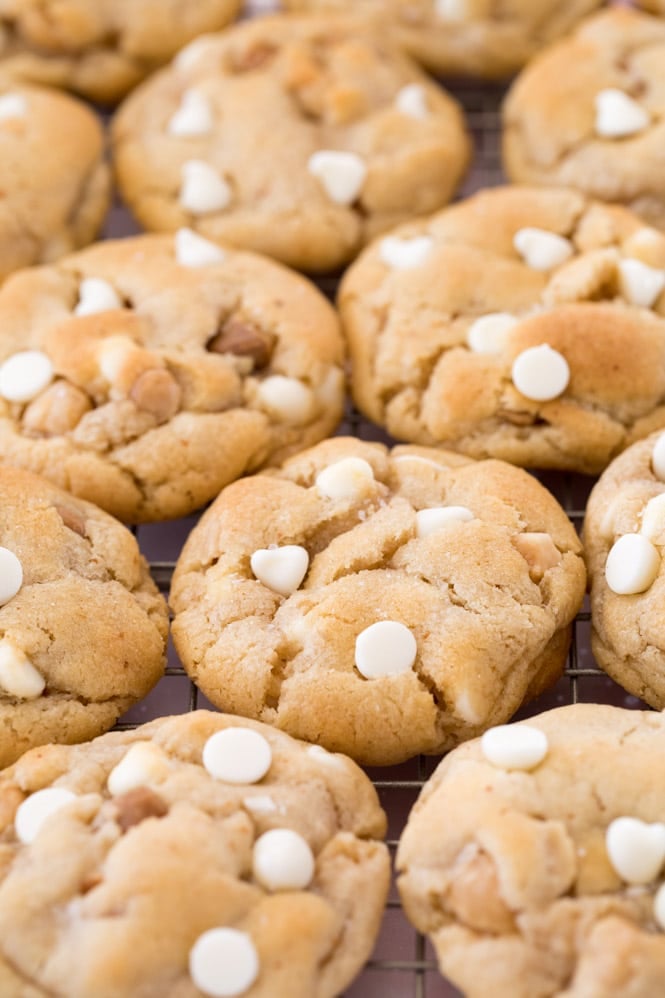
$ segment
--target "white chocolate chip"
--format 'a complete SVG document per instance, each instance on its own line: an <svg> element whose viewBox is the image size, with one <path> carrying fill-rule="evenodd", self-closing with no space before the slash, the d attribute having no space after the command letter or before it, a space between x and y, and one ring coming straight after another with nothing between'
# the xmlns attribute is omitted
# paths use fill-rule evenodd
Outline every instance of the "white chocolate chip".
<svg viewBox="0 0 665 998"><path fill-rule="evenodd" d="M248 728L240 727L230 727L213 734L206 742L203 752L203 765L210 775L217 779L236 785L257 783L267 774L272 762L272 751L269 743L262 735Z"/></svg>
<svg viewBox="0 0 665 998"><path fill-rule="evenodd" d="M251 555L250 563L252 571L256 578L270 589L282 596L288 597L299 588L307 572L309 565L309 554L304 547L297 545L283 545L285 546L257 550Z"/></svg>
<svg viewBox="0 0 665 998"><path fill-rule="evenodd" d="M311 417L314 405L314 397L310 388L297 379L280 375L272 375L261 382L257 390L258 401L266 410L278 418L293 425L301 425L307 422Z"/></svg>
<svg viewBox="0 0 665 998"><path fill-rule="evenodd" d="M109 336L99 343L97 359L99 370L103 377L111 384L117 380L122 370L128 362L131 355L139 349L130 337L121 334Z"/></svg>
<svg viewBox="0 0 665 998"><path fill-rule="evenodd" d="M481 739L481 749L484 756L494 767L509 770L532 770L542 762L548 751L548 740L544 732L534 726L523 724L503 725L491 728L484 733Z"/></svg>
<svg viewBox="0 0 665 998"><path fill-rule="evenodd" d="M512 366L512 380L517 390L528 399L536 401L547 401L559 397L565 390L570 380L570 370L564 355L545 344L523 350L515 359Z"/></svg>
<svg viewBox="0 0 665 998"><path fill-rule="evenodd" d="M665 481L665 433L661 433L653 447L652 458L652 466L654 473L659 480Z"/></svg>
<svg viewBox="0 0 665 998"><path fill-rule="evenodd" d="M658 538L662 536L665 525L665 492L651 498L645 507L642 516L642 523L640 533L654 543L658 543Z"/></svg>
<svg viewBox="0 0 665 998"><path fill-rule="evenodd" d="M183 48L182 48L173 61L173 64L177 71L185 71L193 68L206 51L215 47L216 36L210 32L197 37Z"/></svg>
<svg viewBox="0 0 665 998"><path fill-rule="evenodd" d="M158 746L151 742L138 742L132 745L121 760L110 773L107 782L109 793L114 796L121 795L139 787L146 786L159 782L167 776L170 770L168 760L165 754Z"/></svg>
<svg viewBox="0 0 665 998"><path fill-rule="evenodd" d="M265 815L277 812L278 808L271 796L267 795L255 795L255 796L243 798L243 806L252 813L260 815Z"/></svg>
<svg viewBox="0 0 665 998"><path fill-rule="evenodd" d="M467 343L470 349L474 352L482 354L496 355L501 353L505 346L509 331L519 322L516 318L508 313L489 313L478 318L472 323L467 332Z"/></svg>
<svg viewBox="0 0 665 998"><path fill-rule="evenodd" d="M318 745L311 745L306 749L306 753L318 762L331 766L339 768L343 767L343 763L340 758L340 757L330 752Z"/></svg>
<svg viewBox="0 0 665 998"><path fill-rule="evenodd" d="M28 104L24 95L8 93L0 96L0 121L25 117L28 110Z"/></svg>
<svg viewBox="0 0 665 998"><path fill-rule="evenodd" d="M258 976L260 968L258 954L250 936L246 933L232 928L213 928L199 936L189 954L189 973L195 987L205 995L211 998L233 998L247 992Z"/></svg>
<svg viewBox="0 0 665 998"><path fill-rule="evenodd" d="M17 594L21 587L23 582L23 571L21 562L13 552L6 548L0 546L0 607L8 602Z"/></svg>
<svg viewBox="0 0 665 998"><path fill-rule="evenodd" d="M24 844L30 844L37 838L43 826L51 816L76 799L76 795L67 789L59 787L52 787L37 791L24 800L18 808L15 816L14 825L17 838Z"/></svg>
<svg viewBox="0 0 665 998"><path fill-rule="evenodd" d="M374 473L371 465L363 459L355 457L349 457L340 460L325 468L319 473L316 479L316 486L323 495L331 499L353 499L363 494L366 490L369 483L374 481Z"/></svg>
<svg viewBox="0 0 665 998"><path fill-rule="evenodd" d="M613 88L608 88L600 91L595 97L595 132L602 138L620 138L635 134L645 129L650 123L650 117L647 111L631 97L619 89Z"/></svg>
<svg viewBox="0 0 665 998"><path fill-rule="evenodd" d="M410 629L400 622L388 620L376 622L365 629L357 636L355 646L355 663L358 670L365 678L373 679L397 675L407 672L413 667L417 653L417 644L414 636Z"/></svg>
<svg viewBox="0 0 665 998"><path fill-rule="evenodd" d="M657 577L660 567L660 555L650 540L640 534L628 533L619 538L612 547L608 555L605 568L605 578L610 589L615 593L621 595L631 595L641 593L649 589Z"/></svg>
<svg viewBox="0 0 665 998"><path fill-rule="evenodd" d="M81 281L79 289L79 300L74 310L75 316L84 316L124 308L123 303L113 286L105 280L97 278L86 278Z"/></svg>
<svg viewBox="0 0 665 998"><path fill-rule="evenodd" d="M393 269L404 270L417 269L424 264L431 251L433 244L433 239L428 236L418 236L409 239L389 236L381 240L379 248L379 254L382 262Z"/></svg>
<svg viewBox="0 0 665 998"><path fill-rule="evenodd" d="M200 160L189 160L181 167L182 183L179 195L179 203L184 210L196 215L203 215L225 209L231 201L231 188L225 179L207 162Z"/></svg>
<svg viewBox="0 0 665 998"><path fill-rule="evenodd" d="M661 884L654 898L653 911L655 920L660 929L665 930L665 884Z"/></svg>
<svg viewBox="0 0 665 998"><path fill-rule="evenodd" d="M430 507L416 512L416 535L421 539L441 529L457 523L474 519L474 515L471 510L463 506Z"/></svg>
<svg viewBox="0 0 665 998"><path fill-rule="evenodd" d="M270 891L291 890L302 890L309 885L314 874L315 862L310 846L302 836L289 829L273 829L260 836L254 844L252 865L254 878L265 888Z"/></svg>
<svg viewBox="0 0 665 998"><path fill-rule="evenodd" d="M422 120L428 118L430 113L427 104L427 97L425 89L421 84L413 83L402 87L395 97L395 106L399 112L409 117Z"/></svg>
<svg viewBox="0 0 665 998"><path fill-rule="evenodd" d="M435 0L435 12L438 17L447 21L462 22L466 20L469 14L468 5L468 0Z"/></svg>
<svg viewBox="0 0 665 998"><path fill-rule="evenodd" d="M652 307L657 301L665 287L665 270L653 268L636 259L626 259L619 262L620 288L621 294L632 304L647 308Z"/></svg>
<svg viewBox="0 0 665 998"><path fill-rule="evenodd" d="M221 248L188 228L181 228L175 233L175 252L177 263L181 266L192 268L198 268L217 264L223 262L225 258L225 253Z"/></svg>
<svg viewBox="0 0 665 998"><path fill-rule="evenodd" d="M320 150L310 156L307 166L308 171L320 181L331 201L337 204L345 206L350 205L357 199L362 189L367 173L367 169L363 160L354 153L329 150Z"/></svg>
<svg viewBox="0 0 665 998"><path fill-rule="evenodd" d="M548 271L562 264L572 256L574 251L571 242L567 239L555 233L535 227L525 227L516 232L513 241L514 247L529 267L539 271Z"/></svg>
<svg viewBox="0 0 665 998"><path fill-rule="evenodd" d="M43 676L33 665L22 649L6 638L2 638L0 642L0 688L11 696L24 700L30 700L38 698L42 693L46 684Z"/></svg>
<svg viewBox="0 0 665 998"><path fill-rule="evenodd" d="M46 354L38 350L27 350L18 352L10 356L0 367L0 396L11 402L24 403L31 401L39 395L52 381L54 374L52 362Z"/></svg>
<svg viewBox="0 0 665 998"><path fill-rule="evenodd" d="M606 832L606 847L609 860L616 873L627 883L637 885L649 883L657 877L665 860L665 824L659 823L648 824L632 817L619 817L610 823Z"/></svg>
<svg viewBox="0 0 665 998"><path fill-rule="evenodd" d="M180 137L198 136L208 134L213 128L213 116L209 101L200 91L194 88L190 88L184 92L180 106L169 120L167 129L169 134Z"/></svg>

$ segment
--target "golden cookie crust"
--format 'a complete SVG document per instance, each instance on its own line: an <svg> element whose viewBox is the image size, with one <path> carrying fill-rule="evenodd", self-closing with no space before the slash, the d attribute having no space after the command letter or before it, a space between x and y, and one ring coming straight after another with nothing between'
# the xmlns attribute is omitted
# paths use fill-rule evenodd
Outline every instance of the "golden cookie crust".
<svg viewBox="0 0 665 998"><path fill-rule="evenodd" d="M600 6L601 0L571 0L563 4L558 0L508 0L500 3L494 0L451 0L449 16L437 15L434 0L286 0L284 5L291 10L357 12L375 18L408 53L432 72L457 76L474 76L490 79L506 78L519 70L541 48L567 32L584 16Z"/></svg>
<svg viewBox="0 0 665 998"><path fill-rule="evenodd" d="M615 542L624 534L641 532L645 507L649 501L665 492L665 485L654 472L652 455L660 434L656 433L630 447L608 467L592 491L588 501L584 524L585 556L589 572L592 616L592 650L599 665L617 682L631 693L660 710L665 707L665 628L663 624L663 595L665 591L665 573L661 568L653 584L644 592L632 595L619 595L609 588L605 575L608 554ZM658 533L651 538L659 552L665 535Z"/></svg>
<svg viewBox="0 0 665 998"><path fill-rule="evenodd" d="M653 764L665 750L665 717L653 713L619 709L607 705L575 704L532 717L525 723L546 733L549 747L544 761L532 772L507 772L486 761L478 740L463 745L444 759L426 785L408 820L397 854L398 884L408 918L433 941L442 971L470 998L533 998L584 998L588 996L648 998L661 994L665 970L665 938L653 923L653 900L657 883L635 888L621 881L610 864L605 845L606 827L617 817L630 816L646 822L661 822L664 807L662 785L653 778Z"/></svg>
<svg viewBox="0 0 665 998"><path fill-rule="evenodd" d="M386 820L370 781L351 761L340 756L312 755L307 746L271 728L243 719L202 711L177 717L163 718L129 732L112 733L75 749L52 745L28 754L0 776L0 926L0 987L6 996L75 995L79 998L193 998L201 994L188 975L188 955L198 936L210 928L231 927L249 934L259 954L260 974L250 994L255 998L329 998L341 992L369 957L380 923L390 878L390 859L383 842ZM315 878L308 889L270 893L252 877L252 847L258 836L274 828L289 828L306 839L316 858ZM272 750L272 767L258 785L232 785L212 777L202 765L202 748L213 733L239 726L261 734ZM136 791L142 799L130 801L131 793L112 797L106 785L109 774L137 741L159 747L169 769L160 780ZM13 825L17 808L29 794L53 786L70 790L79 798L51 818L31 845L18 842ZM272 812L251 808L246 801L272 801Z"/></svg>
<svg viewBox="0 0 665 998"><path fill-rule="evenodd" d="M503 156L505 172L513 182L571 186L594 198L625 204L651 224L665 229L665 183L661 154L665 138L665 22L625 8L615 7L587 20L571 35L539 54L514 83L503 106ZM596 95L606 88L617 88L636 100L653 117L648 127L636 134L618 139L597 136L594 128Z"/></svg>
<svg viewBox="0 0 665 998"><path fill-rule="evenodd" d="M32 474L0 465L0 492L3 514L0 529L0 545L17 555L23 567L23 583L15 596L0 607L0 641L21 650L46 681L45 691L32 700L10 695L0 682L0 766L6 766L31 747L51 741L75 743L106 732L131 705L149 692L163 673L168 622L166 603L155 585L133 535L109 515Z"/></svg>
<svg viewBox="0 0 665 998"><path fill-rule="evenodd" d="M329 271L349 261L371 236L413 215L434 210L450 200L469 161L470 145L459 105L389 43L351 18L280 16L249 21L184 51L170 68L156 75L125 102L114 120L113 138L116 173L124 198L145 229L166 231L188 224L206 237L221 239L273 256L297 268L315 272ZM351 204L333 202L319 179L308 171L309 157L322 150L351 153L362 158L367 172L359 194ZM196 216L180 204L181 168L190 159L209 163L230 187L230 202L225 208ZM185 93L193 89L205 98L212 112L212 126L205 135L181 137L166 130ZM400 112L394 101L399 91L409 84L421 88L426 107L422 118Z"/></svg>
<svg viewBox="0 0 665 998"><path fill-rule="evenodd" d="M439 753L512 715L524 700L557 679L564 665L572 620L583 598L585 577L580 544L568 518L550 494L531 475L499 462L474 463L454 454L423 448L394 448L337 437L289 460L280 471L247 479L226 488L191 533L176 566L170 598L175 617L171 632L187 672L217 707L259 719L371 765L395 764L420 752ZM414 667L401 674L366 680L353 665L356 636L375 622L392 618L412 630L418 649ZM309 553L309 569L300 588L285 599L256 579L249 564L252 553L273 545L302 545ZM373 467L374 480L350 499L329 499L314 484L319 471L347 457L361 457ZM416 510L442 505L465 505L475 517L419 539L416 535ZM546 568L537 567L542 554L548 557Z"/></svg>
<svg viewBox="0 0 665 998"><path fill-rule="evenodd" d="M165 63L184 45L202 33L221 29L235 17L242 5L239 0L68 0L0 0L0 18L3 22L0 37L0 81L4 84L25 81L61 87L103 104L115 103L146 76Z"/></svg>
<svg viewBox="0 0 665 998"><path fill-rule="evenodd" d="M81 102L55 91L39 88L15 86L8 93L25 102L25 114L0 119L0 189L3 195L0 205L0 280L19 268L56 259L92 241L101 228L110 201L110 173L104 158L104 136L97 117Z"/></svg>
<svg viewBox="0 0 665 998"><path fill-rule="evenodd" d="M309 282L272 261L224 247L222 261L199 267L181 265L173 236L146 236L100 243L51 267L27 270L13 276L0 291L0 362L27 348L44 351L54 365L54 381L28 405L0 400L0 459L36 471L126 521L137 522L183 516L212 499L227 482L312 444L334 430L343 408L343 344L335 311ZM267 407L260 397L261 386L274 375L295 379L309 398L309 410L294 420ZM108 281L124 307L87 315L74 314L84 278Z"/></svg>
<svg viewBox="0 0 665 998"><path fill-rule="evenodd" d="M495 457L528 467L560 468L597 475L622 448L665 424L665 294L661 294L650 309L630 304L620 289L618 264L629 258L658 270L665 268L665 237L620 206L603 206L572 190L506 187L484 191L426 220L410 223L390 234L400 240L428 237L432 246L424 262L410 269L395 269L383 260L381 239L367 249L345 275L339 293L339 307L352 361L352 393L360 410L400 440L457 449L475 458ZM570 381L562 395L539 402L520 393L511 378L512 364L522 351L545 343L562 354L570 367ZM531 226L569 239L571 257L547 272L534 269L520 256L513 243L517 231ZM473 321L492 313L507 313L518 320L507 334L502 349L494 354L474 352L466 342Z"/></svg>

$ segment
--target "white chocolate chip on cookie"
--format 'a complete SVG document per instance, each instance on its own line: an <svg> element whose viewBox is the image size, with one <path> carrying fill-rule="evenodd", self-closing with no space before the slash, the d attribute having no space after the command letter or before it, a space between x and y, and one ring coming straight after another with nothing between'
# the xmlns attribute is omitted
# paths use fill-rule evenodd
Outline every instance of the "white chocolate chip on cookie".
<svg viewBox="0 0 665 998"><path fill-rule="evenodd" d="M314 874L315 863L311 848L303 837L290 829L272 829L259 837L255 843L253 850L252 869L254 877L263 887L270 891L291 890L302 890L308 887Z"/></svg>
<svg viewBox="0 0 665 998"><path fill-rule="evenodd" d="M649 589L657 577L660 567L660 554L648 538L640 534L628 533L619 538L608 553L605 569L605 577L610 590L619 595L631 595L644 592Z"/></svg>
<svg viewBox="0 0 665 998"><path fill-rule="evenodd" d="M188 228L181 228L175 234L175 252L177 263L182 266L190 268L205 267L223 262L225 258L224 251L218 246Z"/></svg>
<svg viewBox="0 0 665 998"><path fill-rule="evenodd" d="M15 554L10 550L4 547L0 547L0 606L4 605L16 595L22 586L23 580L23 571L21 562Z"/></svg>
<svg viewBox="0 0 665 998"><path fill-rule="evenodd" d="M548 271L561 265L573 255L573 246L569 240L555 233L536 227L524 227L516 232L513 239L513 245L524 261L531 268L538 271Z"/></svg>
<svg viewBox="0 0 665 998"><path fill-rule="evenodd" d="M377 679L401 674L412 669L416 659L417 651L416 639L410 629L400 622L388 620L377 622L364 629L356 638L355 649L355 663L359 672L367 679Z"/></svg>
<svg viewBox="0 0 665 998"><path fill-rule="evenodd" d="M565 391L570 379L570 370L564 355L545 344L526 349L517 356L512 366L512 380L517 390L527 398L536 401L547 401L557 398Z"/></svg>
<svg viewBox="0 0 665 998"><path fill-rule="evenodd" d="M597 135L603 138L621 138L633 135L642 131L650 125L650 116L646 109L624 92L616 88L606 88L597 93L595 97L595 130Z"/></svg>
<svg viewBox="0 0 665 998"><path fill-rule="evenodd" d="M532 770L542 762L548 751L548 740L544 732L533 726L524 724L495 726L486 731L481 737L481 749L485 757L490 763L498 768L509 770Z"/></svg>
<svg viewBox="0 0 665 998"><path fill-rule="evenodd" d="M28 105L25 96L21 94L16 94L8 93L0 96L0 121L25 117L28 110Z"/></svg>
<svg viewBox="0 0 665 998"><path fill-rule="evenodd" d="M189 970L192 981L197 989L210 998L234 998L247 992L258 976L260 968L258 954L250 936L246 933L232 928L221 927L208 930L198 937L189 954Z"/></svg>
<svg viewBox="0 0 665 998"><path fill-rule="evenodd" d="M352 499L362 495L367 489L369 483L374 482L374 473L371 465L362 458L350 457L336 462L321 471L316 478L316 486L323 495L331 499Z"/></svg>
<svg viewBox="0 0 665 998"><path fill-rule="evenodd" d="M379 249L380 257L383 263L395 270L408 270L415 269L423 265L430 254L433 244L433 239L428 236L419 236L408 239L391 236L382 239Z"/></svg>
<svg viewBox="0 0 665 998"><path fill-rule="evenodd" d="M664 528L665 530L665 493L652 497L645 506L642 516L642 521L640 533L654 543L662 543Z"/></svg>
<svg viewBox="0 0 665 998"><path fill-rule="evenodd" d="M83 316L124 308L123 303L116 291L108 281L98 278L86 278L81 281L79 289L79 300L74 310L74 315Z"/></svg>
<svg viewBox="0 0 665 998"><path fill-rule="evenodd" d="M657 877L665 861L665 824L659 823L650 824L633 817L622 816L612 821L606 830L606 846L609 859L616 873L627 883L638 885L649 883Z"/></svg>
<svg viewBox="0 0 665 998"><path fill-rule="evenodd" d="M15 830L18 840L25 844L30 844L36 839L45 823L56 813L76 799L76 795L67 789L60 787L49 787L35 792L25 799L17 810L14 823Z"/></svg>
<svg viewBox="0 0 665 998"><path fill-rule="evenodd" d="M467 332L467 343L470 349L476 353L492 355L500 354L504 348L507 340L509 331L518 324L518 320L508 313L489 313L478 318L472 323Z"/></svg>
<svg viewBox="0 0 665 998"><path fill-rule="evenodd" d="M109 793L114 796L119 796L139 787L148 786L160 781L168 775L170 767L166 755L158 746L151 742L137 742L131 746L122 759L109 774L107 784Z"/></svg>
<svg viewBox="0 0 665 998"><path fill-rule="evenodd" d="M38 698L44 690L46 685L44 678L27 657L24 651L7 638L2 638L0 642L0 689L13 697L23 700L30 700Z"/></svg>
<svg viewBox="0 0 665 998"><path fill-rule="evenodd" d="M416 119L423 120L429 117L429 110L427 104L427 96L424 87L419 84L408 84L401 89L396 96L395 101L395 105L398 111L407 116Z"/></svg>
<svg viewBox="0 0 665 998"><path fill-rule="evenodd" d="M332 150L320 150L310 156L307 166L310 173L320 181L328 197L336 204L344 206L351 205L358 197L362 189L367 173L367 168L363 160L354 153Z"/></svg>
<svg viewBox="0 0 665 998"><path fill-rule="evenodd" d="M230 186L224 178L207 162L200 160L189 160L182 165L182 183L179 196L180 207L194 215L203 215L223 210L230 204L232 195Z"/></svg>
<svg viewBox="0 0 665 998"><path fill-rule="evenodd" d="M169 134L180 137L190 137L208 134L213 128L213 116L209 101L197 88L190 88L184 92L180 105L168 122L168 130Z"/></svg>
<svg viewBox="0 0 665 998"><path fill-rule="evenodd" d="M626 259L620 261L618 266L620 278L619 282L621 293L631 304L647 308L652 307L657 301L665 287L665 270L654 268L636 259Z"/></svg>
<svg viewBox="0 0 665 998"><path fill-rule="evenodd" d="M0 367L0 396L11 402L24 403L29 402L38 396L52 381L54 374L53 366L50 359L44 352L37 350L28 350L18 352L10 356Z"/></svg>
<svg viewBox="0 0 665 998"><path fill-rule="evenodd" d="M248 728L240 727L230 727L217 732L206 741L203 751L203 765L209 774L219 780L236 785L257 783L266 775L272 763L272 751L269 743L262 735Z"/></svg>
<svg viewBox="0 0 665 998"><path fill-rule="evenodd" d="M280 375L272 375L261 382L257 390L258 402L269 412L278 418L293 425L301 425L305 423L311 418L314 406L314 397L310 388L297 379Z"/></svg>
<svg viewBox="0 0 665 998"><path fill-rule="evenodd" d="M285 597L289 596L299 588L307 572L309 565L309 555L306 549L298 545L283 545L285 546L256 550L252 555L250 561L252 571L256 578L270 589Z"/></svg>
<svg viewBox="0 0 665 998"><path fill-rule="evenodd" d="M443 506L423 509L416 513L416 535L421 539L441 529L462 522L473 520L475 515L465 506Z"/></svg>

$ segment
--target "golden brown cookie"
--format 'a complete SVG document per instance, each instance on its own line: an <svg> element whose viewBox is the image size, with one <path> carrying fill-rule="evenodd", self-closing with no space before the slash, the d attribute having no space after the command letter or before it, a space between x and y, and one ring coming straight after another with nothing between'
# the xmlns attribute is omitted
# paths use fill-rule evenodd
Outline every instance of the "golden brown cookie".
<svg viewBox="0 0 665 998"><path fill-rule="evenodd" d="M252 998L331 998L341 992L368 958L381 920L390 874L388 851L381 841L386 820L370 781L350 760L295 741L276 730L242 719L202 711L155 721L128 733L114 733L77 748L50 746L27 754L0 776L0 990L4 996L69 995L85 998L187 998L248 995Z"/></svg>
<svg viewBox="0 0 665 998"><path fill-rule="evenodd" d="M176 567L171 593L174 639L185 668L210 700L222 709L256 718L368 764L392 764L421 752L438 753L511 716L524 701L560 676L569 642L570 624L583 598L585 581L580 545L571 523L552 496L531 475L500 462L475 463L454 454L422 448L386 447L338 437L290 459L281 471L246 479L226 488L191 533Z"/></svg>
<svg viewBox="0 0 665 998"><path fill-rule="evenodd" d="M661 15L665 14L665 0L637 0L636 6L640 7L652 13Z"/></svg>
<svg viewBox="0 0 665 998"><path fill-rule="evenodd" d="M113 131L116 172L124 198L146 229L170 231L187 224L203 235L266 253L305 271L328 271L349 261L371 236L413 215L434 210L450 200L469 160L469 141L458 105L392 45L354 19L327 17L302 18L283 16L251 21L185 48L171 67L155 76L123 104L115 119Z"/></svg>
<svg viewBox="0 0 665 998"><path fill-rule="evenodd" d="M588 502L584 526L585 552L590 575L592 619L592 648L599 665L627 690L660 710L665 707L665 626L663 611L665 603L665 571L661 563L665 541L665 435L656 433L632 446L608 467L593 490Z"/></svg>
<svg viewBox="0 0 665 998"><path fill-rule="evenodd" d="M184 45L201 33L221 29L233 19L242 5L239 0L68 0L0 0L0 82L28 81L66 88L100 103L115 103L152 71L165 63Z"/></svg>
<svg viewBox="0 0 665 998"><path fill-rule="evenodd" d="M523 465L598 473L621 448L665 424L665 236L622 208L588 201L583 195L568 190L506 187L482 192L426 220L410 223L371 245L345 275L338 299L352 359L352 389L357 406L373 421L382 425L397 439L452 448L476 458L492 456Z"/></svg>
<svg viewBox="0 0 665 998"><path fill-rule="evenodd" d="M80 102L56 91L20 86L5 90L0 96L0 280L20 267L54 260L92 241L101 227L109 204L110 188L109 168L104 161L104 142L102 129L95 115Z"/></svg>
<svg viewBox="0 0 665 998"><path fill-rule="evenodd" d="M497 728L455 750L437 767L412 811L397 852L398 884L408 918L432 940L442 970L468 998L592 998L655 998L662 995L665 978L665 790L657 772L665 747L665 717L655 713L623 710L605 705L578 704L547 712L519 724Z"/></svg>
<svg viewBox="0 0 665 998"><path fill-rule="evenodd" d="M51 741L71 743L89 739L107 730L132 704L148 693L163 673L168 624L166 603L158 592L132 534L109 515L32 474L0 465L0 763L0 767L8 765L27 749Z"/></svg>
<svg viewBox="0 0 665 998"><path fill-rule="evenodd" d="M594 198L625 204L656 227L665 228L665 174L662 167L662 151L665 141L665 22L618 6L585 21L574 33L541 53L519 76L505 100L503 154L506 173L513 182L571 186Z"/></svg>
<svg viewBox="0 0 665 998"><path fill-rule="evenodd" d="M145 236L99 244L52 267L22 271L0 289L0 460L41 472L62 487L97 503L125 521L139 522L185 515L213 498L227 482L314 443L334 430L343 408L342 339L334 310L311 284L274 262L206 241L184 229L175 236Z"/></svg>
<svg viewBox="0 0 665 998"><path fill-rule="evenodd" d="M458 76L477 76L490 79L508 77L518 70L542 47L570 30L583 16L599 6L603 0L504 0L500 3L495 0L283 0L284 7L295 10L353 12L366 14L390 32L395 41L432 72Z"/></svg>

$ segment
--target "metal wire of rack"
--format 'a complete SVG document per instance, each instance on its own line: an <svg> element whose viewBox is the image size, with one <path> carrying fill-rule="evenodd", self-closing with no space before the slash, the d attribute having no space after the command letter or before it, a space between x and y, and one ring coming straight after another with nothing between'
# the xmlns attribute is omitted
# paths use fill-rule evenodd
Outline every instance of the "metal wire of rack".
<svg viewBox="0 0 665 998"><path fill-rule="evenodd" d="M400 906L398 893L392 884L382 927L371 961L345 993L346 998L456 998L460 993L439 974L431 945L410 926ZM556 706L581 701L604 702L626 707L643 706L604 675L594 663L589 646L589 613L585 608L573 624L573 638L564 677L550 691L520 711L519 718ZM484 186L501 184L499 108L503 89L462 83L447 86L463 105L476 148L473 167L460 195L465 196ZM388 844L393 856L409 812L422 787L440 759L420 757L395 768L368 770L389 819ZM165 677L147 698L133 708L116 727L128 729L153 718L211 706L188 679L171 647ZM144 525L137 529L139 544L150 562L153 575L161 590L167 594L175 561L185 539L196 520L196 516L172 523ZM592 482L582 476L550 473L537 476L557 497L578 529L582 526L586 499ZM370 440L386 440L384 433L351 408L339 432ZM126 235L137 230L122 208L113 210L106 235ZM334 282L324 281L319 285L328 295L334 294Z"/></svg>

